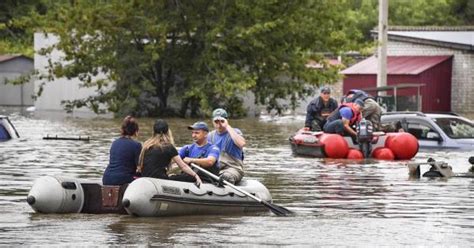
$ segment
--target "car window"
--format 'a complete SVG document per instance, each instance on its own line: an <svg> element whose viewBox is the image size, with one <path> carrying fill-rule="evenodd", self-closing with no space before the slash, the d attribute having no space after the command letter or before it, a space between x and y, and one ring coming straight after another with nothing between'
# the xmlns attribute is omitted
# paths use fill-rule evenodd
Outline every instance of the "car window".
<svg viewBox="0 0 474 248"><path fill-rule="evenodd" d="M421 140L426 139L430 139L432 138L428 138L428 133L431 132L435 132L437 133L432 127L426 124L417 122L409 121L407 126L408 128L407 132L411 133L413 135L418 139L422 139Z"/></svg>
<svg viewBox="0 0 474 248"><path fill-rule="evenodd" d="M450 137L455 139L464 138L474 138L474 126L473 124L462 119L454 118L434 118L434 120L445 133Z"/></svg>

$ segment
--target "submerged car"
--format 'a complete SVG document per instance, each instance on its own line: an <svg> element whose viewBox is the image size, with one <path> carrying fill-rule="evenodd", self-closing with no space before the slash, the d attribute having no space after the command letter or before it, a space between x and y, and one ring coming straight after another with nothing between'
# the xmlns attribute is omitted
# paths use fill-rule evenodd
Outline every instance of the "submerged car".
<svg viewBox="0 0 474 248"><path fill-rule="evenodd" d="M4 116L0 115L0 142L2 141L6 141L15 138L19 138L19 135L15 128L7 116Z"/></svg>
<svg viewBox="0 0 474 248"><path fill-rule="evenodd" d="M453 113L442 114L434 113L410 112L389 112L383 114L381 120L382 124L394 125L398 122L405 131L410 133L418 139L420 148L424 149L474 149L474 122L468 119Z"/></svg>

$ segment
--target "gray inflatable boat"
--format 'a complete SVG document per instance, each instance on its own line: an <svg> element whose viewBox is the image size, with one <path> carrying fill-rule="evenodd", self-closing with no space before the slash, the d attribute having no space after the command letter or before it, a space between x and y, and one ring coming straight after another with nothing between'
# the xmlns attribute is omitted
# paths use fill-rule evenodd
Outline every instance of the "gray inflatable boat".
<svg viewBox="0 0 474 248"><path fill-rule="evenodd" d="M260 211L269 211L262 204L227 186L219 187L213 184L202 184L199 188L193 183L175 181L151 178L141 178L132 182L128 187L124 194L122 203L128 213L135 216L163 216L219 214L242 213ZM255 180L242 180L238 187L263 200L269 202L272 200L270 193L264 185Z"/></svg>
<svg viewBox="0 0 474 248"><path fill-rule="evenodd" d="M63 177L59 176L44 176L35 181L27 197L27 201L34 211L40 213L83 213L98 214L105 213L130 214L136 216L166 216L216 214L242 213L260 211L269 211L262 204L227 186L218 186L208 183L202 184L199 188L193 183L151 178L139 178L128 185L118 186L104 186L98 181ZM257 180L243 180L238 187L267 202L271 202L272 198L267 188Z"/></svg>

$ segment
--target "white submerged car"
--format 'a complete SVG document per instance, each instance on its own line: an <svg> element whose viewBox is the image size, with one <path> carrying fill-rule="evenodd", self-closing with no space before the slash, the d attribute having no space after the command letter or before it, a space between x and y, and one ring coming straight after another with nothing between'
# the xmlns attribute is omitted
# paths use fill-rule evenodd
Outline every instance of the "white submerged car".
<svg viewBox="0 0 474 248"><path fill-rule="evenodd" d="M404 130L412 134L418 139L420 148L423 149L459 149L474 150L474 122L466 118L453 114L442 114L415 112L389 112L383 114L381 120L382 124L392 124L399 122Z"/></svg>

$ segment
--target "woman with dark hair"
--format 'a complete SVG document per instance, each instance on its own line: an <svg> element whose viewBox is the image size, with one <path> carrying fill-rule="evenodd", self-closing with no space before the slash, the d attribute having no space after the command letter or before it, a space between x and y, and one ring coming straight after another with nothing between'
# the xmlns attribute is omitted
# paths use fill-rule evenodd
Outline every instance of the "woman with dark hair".
<svg viewBox="0 0 474 248"><path fill-rule="evenodd" d="M104 173L102 180L104 185L121 185L129 183L133 181L136 171L139 157L142 146L141 144L133 139L137 137L139 129L137 121L131 116L126 116L122 122L121 129L121 137L114 141L110 149L110 156L109 163Z"/></svg>
<svg viewBox="0 0 474 248"><path fill-rule="evenodd" d="M191 169L180 157L177 150L174 145L174 141L171 130L169 130L167 122L159 118L154 124L152 137L145 141L140 156L138 170L143 177L149 177L173 180L173 177L168 177L167 170L172 161L176 163L184 173L187 173L195 179L197 185L200 185L202 182L198 174Z"/></svg>

